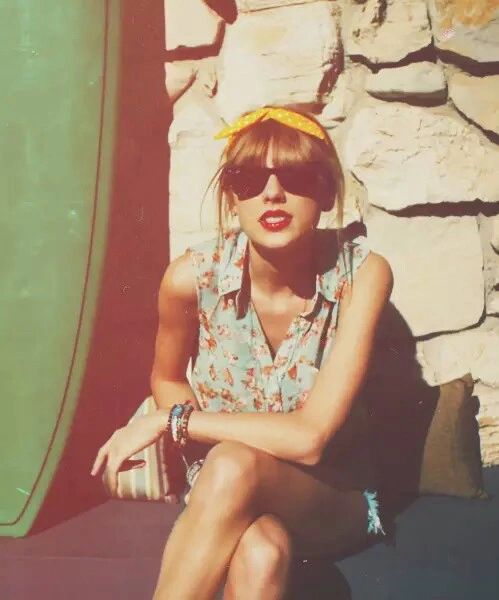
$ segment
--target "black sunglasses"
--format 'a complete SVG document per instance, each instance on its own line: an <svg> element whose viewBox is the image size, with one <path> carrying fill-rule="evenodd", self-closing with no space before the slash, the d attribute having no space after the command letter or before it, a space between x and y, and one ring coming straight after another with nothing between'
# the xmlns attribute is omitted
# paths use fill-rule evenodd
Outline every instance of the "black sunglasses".
<svg viewBox="0 0 499 600"><path fill-rule="evenodd" d="M223 169L221 177L222 186L228 188L237 195L239 200L246 200L260 194L264 189L271 174L275 174L283 188L289 193L316 198L323 198L328 192L333 194L333 181L328 171L319 163L305 163L292 166L284 166L272 168L256 166L230 166Z"/></svg>

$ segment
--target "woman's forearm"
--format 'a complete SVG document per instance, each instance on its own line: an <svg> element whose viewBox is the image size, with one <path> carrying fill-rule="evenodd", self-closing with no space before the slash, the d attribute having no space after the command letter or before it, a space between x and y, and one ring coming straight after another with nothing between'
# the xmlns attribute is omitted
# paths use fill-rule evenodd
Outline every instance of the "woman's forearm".
<svg viewBox="0 0 499 600"><path fill-rule="evenodd" d="M200 409L194 393L187 379L183 381L168 381L162 378L151 376L151 388L154 399L158 408L168 410L175 404L180 404L188 401L193 404L196 410Z"/></svg>
<svg viewBox="0 0 499 600"><path fill-rule="evenodd" d="M320 459L318 445L313 425L306 422L306 414L300 410L287 413L217 413L201 411L194 394L187 380L177 382L167 381L153 376L151 380L152 392L157 406L164 414L165 421L173 405L188 400L195 403L195 410L190 417L188 430L190 446L196 455L205 452L210 446L222 441L237 441L262 450L272 455L282 459L303 464L314 464Z"/></svg>
<svg viewBox="0 0 499 600"><path fill-rule="evenodd" d="M165 425L167 421L169 412L174 404L182 404L188 400L195 408L195 412L199 412L200 408L190 384L187 380L175 382L165 380L153 375L151 379L151 384L152 392L155 402L160 414L161 424ZM187 461L191 463L200 458L203 458L209 450L212 444L201 443L194 440L189 440L187 446L183 449L183 453Z"/></svg>
<svg viewBox="0 0 499 600"><path fill-rule="evenodd" d="M188 429L189 439L209 444L214 444L221 441L236 441L262 450L281 459L308 465L316 464L319 459L318 445L312 427L307 425L303 413L299 410L287 413L214 413L199 411L194 411L189 419Z"/></svg>

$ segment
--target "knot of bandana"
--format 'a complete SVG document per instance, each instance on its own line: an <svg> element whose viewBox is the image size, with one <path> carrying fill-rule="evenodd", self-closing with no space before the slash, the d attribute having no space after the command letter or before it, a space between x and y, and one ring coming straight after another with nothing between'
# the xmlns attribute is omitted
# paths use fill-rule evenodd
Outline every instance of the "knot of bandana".
<svg viewBox="0 0 499 600"><path fill-rule="evenodd" d="M220 131L215 137L215 139L220 139L229 137L249 127L258 122L270 119L277 121L282 124L301 131L316 137L322 140L326 139L326 133L316 122L299 113L280 107L264 107L242 116L236 120L233 124L229 125Z"/></svg>

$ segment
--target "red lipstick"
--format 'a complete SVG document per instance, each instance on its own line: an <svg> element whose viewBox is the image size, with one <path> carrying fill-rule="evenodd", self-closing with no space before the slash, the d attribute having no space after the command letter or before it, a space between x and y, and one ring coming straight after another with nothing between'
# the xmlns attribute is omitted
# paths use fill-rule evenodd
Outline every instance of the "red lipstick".
<svg viewBox="0 0 499 600"><path fill-rule="evenodd" d="M280 231L285 228L289 225L292 219L292 215L282 210L276 210L272 211L267 211L260 216L259 221L264 228L269 231Z"/></svg>

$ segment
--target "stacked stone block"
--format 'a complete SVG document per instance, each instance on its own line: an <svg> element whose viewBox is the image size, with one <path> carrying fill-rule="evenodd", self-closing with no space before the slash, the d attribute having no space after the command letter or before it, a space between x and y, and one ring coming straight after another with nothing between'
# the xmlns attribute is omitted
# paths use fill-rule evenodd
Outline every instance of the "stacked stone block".
<svg viewBox="0 0 499 600"><path fill-rule="evenodd" d="M434 386L471 371L480 403L479 423L484 464L499 464L499 6L497 0L193 0L166 0L166 46L170 59L165 66L167 91L173 106L174 117L168 137L171 148L170 196L171 254L174 259L190 244L216 235L216 211L212 193L205 194L225 142L215 141L212 135L242 112L268 104L289 104L312 111L327 128L340 153L347 177L347 197L344 225L358 220L366 224L371 247L389 260L395 274L392 303L410 331L423 377ZM335 226L335 213L323 217L322 226Z"/></svg>

